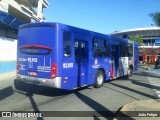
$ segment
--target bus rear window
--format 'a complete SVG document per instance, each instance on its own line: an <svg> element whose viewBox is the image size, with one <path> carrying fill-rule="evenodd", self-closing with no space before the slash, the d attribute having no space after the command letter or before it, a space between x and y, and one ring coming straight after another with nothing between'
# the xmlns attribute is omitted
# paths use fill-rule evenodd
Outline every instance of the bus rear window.
<svg viewBox="0 0 160 120"><path fill-rule="evenodd" d="M48 46L36 45L28 45L20 47L20 50L21 54L34 55L48 55L52 52L52 48L46 47Z"/></svg>

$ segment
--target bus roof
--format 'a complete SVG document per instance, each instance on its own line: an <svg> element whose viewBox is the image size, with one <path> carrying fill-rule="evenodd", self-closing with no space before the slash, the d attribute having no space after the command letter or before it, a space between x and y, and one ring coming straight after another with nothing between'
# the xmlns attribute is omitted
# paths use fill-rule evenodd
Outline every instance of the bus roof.
<svg viewBox="0 0 160 120"><path fill-rule="evenodd" d="M88 30L81 28L76 27L64 24L56 22L39 22L35 23L30 23L21 25L19 28L20 29L34 27L55 27L56 25L60 25L63 29L64 27L67 28L65 27L69 28L68 27L74 31L81 31L81 33L84 33L85 35L85 33L98 34L101 36L105 36L108 37L108 35L107 34L103 34L98 32L93 32L95 31Z"/></svg>
<svg viewBox="0 0 160 120"><path fill-rule="evenodd" d="M50 22L37 22L35 23L30 23L21 25L19 28L20 29L32 27L54 27L56 23Z"/></svg>
<svg viewBox="0 0 160 120"><path fill-rule="evenodd" d="M75 31L81 31L81 33L85 33L98 34L100 36L106 36L108 39L108 37L113 40L115 39L125 42L130 41L132 40L117 37L110 35L100 33L88 30L81 28L76 27L64 24L56 22L37 22L35 23L30 23L21 25L19 28L20 29L34 27L54 27L58 24L64 27L64 26L67 27L65 26L69 27L69 28L74 30ZM137 42L133 41L133 42L139 44Z"/></svg>

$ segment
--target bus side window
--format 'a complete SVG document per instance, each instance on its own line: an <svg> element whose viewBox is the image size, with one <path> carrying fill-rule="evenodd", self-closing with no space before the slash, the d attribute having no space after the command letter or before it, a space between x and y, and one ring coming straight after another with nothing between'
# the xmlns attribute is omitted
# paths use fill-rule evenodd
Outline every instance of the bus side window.
<svg viewBox="0 0 160 120"><path fill-rule="evenodd" d="M128 44L128 57L133 57L133 45L132 44Z"/></svg>
<svg viewBox="0 0 160 120"><path fill-rule="evenodd" d="M128 47L127 43L125 43L121 42L120 45L120 57L128 57Z"/></svg>
<svg viewBox="0 0 160 120"><path fill-rule="evenodd" d="M106 53L107 51L106 55L109 56L110 56L110 44L109 40L106 40L106 45L107 43L106 48Z"/></svg>
<svg viewBox="0 0 160 120"><path fill-rule="evenodd" d="M98 47L95 51L95 56L101 56L100 48L99 50Z"/></svg>
<svg viewBox="0 0 160 120"><path fill-rule="evenodd" d="M63 34L63 42L64 56L66 57L70 57L71 55L71 34L68 32L64 31Z"/></svg>
<svg viewBox="0 0 160 120"><path fill-rule="evenodd" d="M81 57L84 58L86 53L85 48L85 43L81 43Z"/></svg>
<svg viewBox="0 0 160 120"><path fill-rule="evenodd" d="M106 41L105 39L93 38L92 45L92 50L93 48L92 52L94 57L103 57L107 55Z"/></svg>
<svg viewBox="0 0 160 120"><path fill-rule="evenodd" d="M78 62L79 57L78 59L79 52L78 49L79 44L80 43L76 42L74 44L74 49L76 62Z"/></svg>

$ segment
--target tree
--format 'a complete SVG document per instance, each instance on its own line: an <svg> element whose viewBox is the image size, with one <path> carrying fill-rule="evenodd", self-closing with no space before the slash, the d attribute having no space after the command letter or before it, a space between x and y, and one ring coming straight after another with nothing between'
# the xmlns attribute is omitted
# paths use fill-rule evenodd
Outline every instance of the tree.
<svg viewBox="0 0 160 120"><path fill-rule="evenodd" d="M160 26L160 12L156 12L149 14L150 18L151 16L156 26Z"/></svg>
<svg viewBox="0 0 160 120"><path fill-rule="evenodd" d="M144 43L143 42L142 37L138 35L134 36L130 36L129 38L130 40L138 42L140 44Z"/></svg>

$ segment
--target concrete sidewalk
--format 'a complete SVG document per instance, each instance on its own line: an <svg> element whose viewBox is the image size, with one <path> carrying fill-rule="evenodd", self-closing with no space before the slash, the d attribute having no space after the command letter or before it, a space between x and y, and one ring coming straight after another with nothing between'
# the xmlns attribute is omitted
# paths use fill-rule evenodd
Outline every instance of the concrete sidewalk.
<svg viewBox="0 0 160 120"><path fill-rule="evenodd" d="M118 111L115 118L113 119L116 120L130 120L134 119L139 120L160 120L160 99L154 99L156 100L151 99L149 100L145 100L135 101L127 104L123 106L120 110L121 111Z"/></svg>
<svg viewBox="0 0 160 120"><path fill-rule="evenodd" d="M160 99L150 99L148 100L141 100L132 102L125 105L118 111L115 118L113 119L116 120L128 120L132 119L141 120L160 120ZM151 71L150 69L154 69L154 65L148 65L140 64L140 66L139 67L147 70L146 73L147 76L147 73L154 73L156 75L160 76L160 73L155 71ZM153 77L152 79L154 79Z"/></svg>
<svg viewBox="0 0 160 120"><path fill-rule="evenodd" d="M139 67L147 70L151 68L154 68L156 66L154 65L143 64L139 64Z"/></svg>
<svg viewBox="0 0 160 120"><path fill-rule="evenodd" d="M2 80L13 77L16 77L16 72L9 72L11 73L0 74L0 80Z"/></svg>

